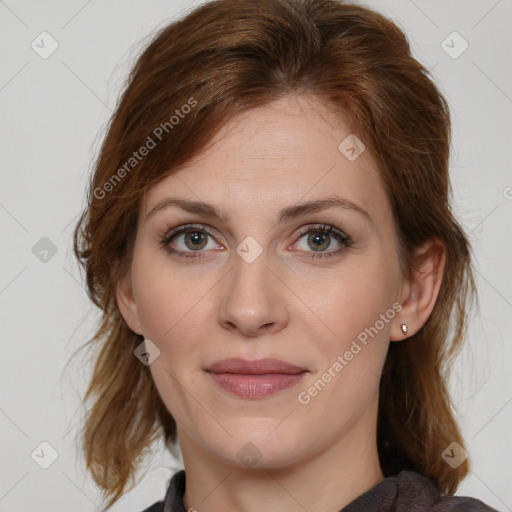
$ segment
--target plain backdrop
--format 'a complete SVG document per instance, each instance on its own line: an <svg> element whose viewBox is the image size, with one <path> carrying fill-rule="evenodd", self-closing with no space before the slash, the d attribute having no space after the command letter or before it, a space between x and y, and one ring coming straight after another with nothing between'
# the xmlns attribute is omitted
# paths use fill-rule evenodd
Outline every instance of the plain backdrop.
<svg viewBox="0 0 512 512"><path fill-rule="evenodd" d="M80 407L90 369L71 354L91 336L98 315L87 299L81 275L71 253L71 235L77 216L84 205L86 184L106 125L131 64L150 34L193 6L186 0L123 1L77 0L0 0L0 141L0 214L1 236L0 299L2 356L0 360L0 441L1 447L0 510L26 512L100 511L100 493L84 469L76 438L82 414ZM450 383L474 468L457 493L477 497L499 510L512 510L512 384L511 380L512 274L512 176L511 169L512 69L512 0L432 0L375 0L364 3L393 18L408 33L415 56L428 67L450 103L453 120L452 173L455 211L473 242L481 312L472 319L467 345L457 364ZM138 485L113 507L112 512L137 512L163 497L170 476L180 465L160 446L155 447L154 456L139 476Z"/></svg>

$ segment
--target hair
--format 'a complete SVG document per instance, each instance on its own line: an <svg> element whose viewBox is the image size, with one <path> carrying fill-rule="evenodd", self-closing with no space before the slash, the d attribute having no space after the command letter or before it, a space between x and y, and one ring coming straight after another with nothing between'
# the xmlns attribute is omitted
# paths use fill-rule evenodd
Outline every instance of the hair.
<svg viewBox="0 0 512 512"><path fill-rule="evenodd" d="M135 62L107 128L90 183L86 206L73 232L74 252L85 272L88 296L103 314L96 331L83 348L90 344L95 348L93 373L84 400L92 400L80 434L88 469L108 500L108 509L117 501L154 441L161 438L172 452L177 443L175 421L161 400L148 368L132 354L144 338L129 329L118 309L115 296L116 283L130 270L141 200L147 190L203 152L221 126L238 114L293 94L315 98L349 120L351 128L375 158L391 205L397 232L399 258L404 275L409 277L418 264L414 250L430 239L442 240L447 250L441 288L432 313L423 327L406 341L390 344L380 383L377 432L377 442L382 473L389 477L405 467L433 479L442 493L453 493L470 468L467 460L454 470L440 457L444 449L454 441L464 445L448 390L449 370L465 336L469 309L475 294L469 242L451 212L451 186L449 181L450 121L448 105L423 65L413 58L407 38L397 25L382 15L364 7L333 0L215 0L199 6L157 32Z"/></svg>

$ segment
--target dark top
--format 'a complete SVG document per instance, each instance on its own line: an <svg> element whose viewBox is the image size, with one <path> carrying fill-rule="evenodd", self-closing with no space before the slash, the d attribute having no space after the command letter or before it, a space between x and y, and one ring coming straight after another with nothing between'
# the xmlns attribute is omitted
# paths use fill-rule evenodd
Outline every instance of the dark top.
<svg viewBox="0 0 512 512"><path fill-rule="evenodd" d="M403 470L396 476L388 477L344 507L340 512L463 512L498 512L477 499L467 497L441 496L433 482L429 479L415 472ZM142 512L187 512L183 503L183 497L185 490L185 470L180 470L172 478L163 501L157 502Z"/></svg>

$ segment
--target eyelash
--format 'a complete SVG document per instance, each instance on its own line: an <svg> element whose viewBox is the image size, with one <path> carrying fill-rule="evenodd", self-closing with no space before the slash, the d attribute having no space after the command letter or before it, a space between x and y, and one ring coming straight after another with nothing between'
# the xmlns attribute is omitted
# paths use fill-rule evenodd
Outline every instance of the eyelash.
<svg viewBox="0 0 512 512"><path fill-rule="evenodd" d="M206 226L189 224L180 227L167 232L160 242L163 248L169 253L185 259L197 259L204 258L204 252L198 251L181 251L172 249L169 245L173 238L179 235L190 231L203 232L215 239L215 233ZM298 241L306 234L313 232L325 233L332 234L344 247L334 251L324 252L314 252L309 258L313 260L329 258L339 254L354 243L347 235L328 224L319 224L312 226L308 226L301 230L298 237ZM197 255L192 253L198 253Z"/></svg>

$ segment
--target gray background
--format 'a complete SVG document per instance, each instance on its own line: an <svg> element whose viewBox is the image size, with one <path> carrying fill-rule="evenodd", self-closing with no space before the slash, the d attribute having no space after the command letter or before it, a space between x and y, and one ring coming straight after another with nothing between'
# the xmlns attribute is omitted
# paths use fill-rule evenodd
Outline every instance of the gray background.
<svg viewBox="0 0 512 512"><path fill-rule="evenodd" d="M99 315L88 302L79 272L71 254L71 234L77 216L84 204L86 182L107 122L129 67L149 34L192 6L190 1L53 0L44 2L0 0L0 43L2 48L0 74L1 141L0 166L0 215L2 256L0 270L0 329L3 353L0 359L0 420L1 444L0 511L100 511L100 493L83 468L76 437L81 417L80 401L90 372L79 356L69 362L70 355L88 338ZM365 2L398 22L408 34L416 57L430 69L452 107L454 140L452 165L455 210L474 244L481 313L472 320L468 343L456 366L451 384L474 470L457 492L477 497L499 510L512 510L512 450L510 433L512 422L511 342L512 292L511 252L512 216L511 130L512 98L512 0L449 1L391 0ZM158 445L143 474L139 474L139 484L112 508L113 512L139 511L163 497L170 473L179 465ZM58 49L45 60L30 46L34 40L40 53L51 49L50 36L38 36L46 30L58 44ZM34 461L50 463L51 450L39 443L49 442L59 457L45 470Z"/></svg>

